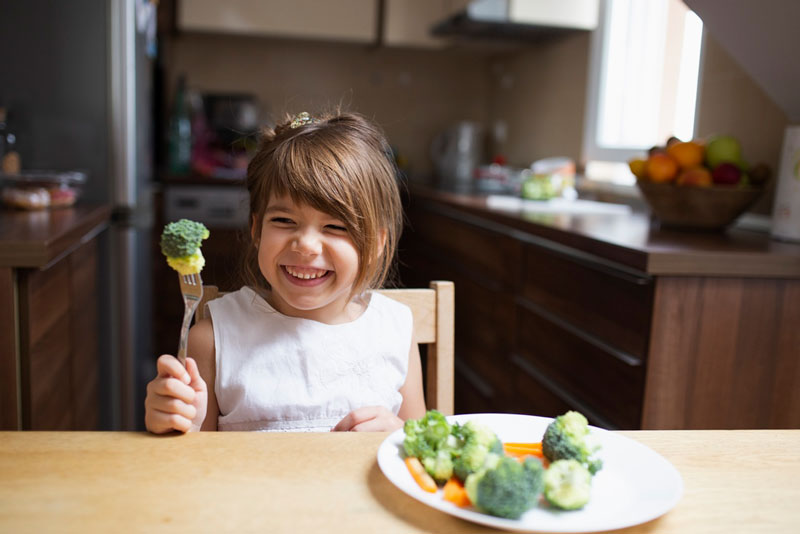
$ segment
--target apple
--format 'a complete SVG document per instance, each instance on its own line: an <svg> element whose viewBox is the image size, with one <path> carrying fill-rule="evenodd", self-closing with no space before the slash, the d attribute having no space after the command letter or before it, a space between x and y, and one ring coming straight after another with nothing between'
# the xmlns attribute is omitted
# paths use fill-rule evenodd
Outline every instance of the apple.
<svg viewBox="0 0 800 534"><path fill-rule="evenodd" d="M715 184L726 185L735 185L739 183L742 177L742 171L736 164L728 162L724 162L714 167L712 174L712 179Z"/></svg>
<svg viewBox="0 0 800 534"><path fill-rule="evenodd" d="M741 146L738 140L732 136L726 135L720 135L712 138L706 145L706 160L709 168L715 169L721 164L726 162L729 163L739 164L742 160Z"/></svg>

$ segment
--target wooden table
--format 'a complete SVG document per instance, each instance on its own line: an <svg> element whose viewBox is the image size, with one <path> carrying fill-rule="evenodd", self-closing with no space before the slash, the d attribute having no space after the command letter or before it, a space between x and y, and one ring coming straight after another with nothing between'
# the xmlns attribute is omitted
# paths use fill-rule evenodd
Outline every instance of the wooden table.
<svg viewBox="0 0 800 534"><path fill-rule="evenodd" d="M376 452L386 433L279 434L253 433L207 433L158 437L141 433L1 432L0 437L0 532L285 532L300 533L323 532L414 533L488 532L493 530L461 520L429 508L402 493L386 479L376 464ZM677 507L657 520L622 531L632 533L797 533L800 525L800 430L738 431L655 431L621 432L661 453L679 469L685 482L685 493Z"/></svg>

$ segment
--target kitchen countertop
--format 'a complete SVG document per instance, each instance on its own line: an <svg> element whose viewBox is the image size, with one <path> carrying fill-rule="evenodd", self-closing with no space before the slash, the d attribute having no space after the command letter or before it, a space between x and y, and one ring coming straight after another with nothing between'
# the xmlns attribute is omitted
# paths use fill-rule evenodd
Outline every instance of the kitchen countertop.
<svg viewBox="0 0 800 534"><path fill-rule="evenodd" d="M0 532L167 532L331 532L405 533L498 532L437 511L407 496L389 482L377 465L376 453L387 433L283 433L229 432L157 436L141 433L109 432L0 432ZM796 453L800 444L800 430L738 430L734 431L632 431L618 433L652 448L676 466L684 481L684 495L675 508L656 520L619 531L629 533L795 533L800 522L800 462Z"/></svg>
<svg viewBox="0 0 800 534"><path fill-rule="evenodd" d="M440 213L454 216L465 222L511 234L523 240L555 247L567 247L592 257L650 275L684 275L800 278L800 244L776 241L767 233L731 228L724 232L685 231L659 228L646 213L546 213L517 208L490 207L486 194L463 194L443 192L428 187L411 185L409 203L423 203Z"/></svg>
<svg viewBox="0 0 800 534"><path fill-rule="evenodd" d="M80 244L91 239L108 226L112 209L107 205L79 204L73 207L48 210L27 211L2 208L0 212L0 267L31 268L42 268L56 260Z"/></svg>

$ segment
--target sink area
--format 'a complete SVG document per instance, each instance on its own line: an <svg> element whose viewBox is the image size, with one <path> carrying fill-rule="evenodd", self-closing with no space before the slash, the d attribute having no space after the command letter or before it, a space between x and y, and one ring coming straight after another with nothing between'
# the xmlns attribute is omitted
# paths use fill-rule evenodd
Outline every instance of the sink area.
<svg viewBox="0 0 800 534"><path fill-rule="evenodd" d="M487 207L511 211L570 214L628 214L633 210L629 205L595 201L596 200L555 198L548 200L529 200L510 195L489 195L486 199Z"/></svg>

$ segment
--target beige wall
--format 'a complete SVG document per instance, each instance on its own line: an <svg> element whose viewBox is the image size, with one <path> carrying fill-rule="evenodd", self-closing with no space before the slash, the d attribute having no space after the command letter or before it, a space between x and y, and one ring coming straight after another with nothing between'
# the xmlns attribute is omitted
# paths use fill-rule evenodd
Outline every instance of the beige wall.
<svg viewBox="0 0 800 534"><path fill-rule="evenodd" d="M414 172L428 173L431 169L428 148L433 137L450 123L463 119L486 122L487 80L485 73L486 58L466 50L443 51L369 47L362 45L339 44L220 35L182 34L172 41L167 55L172 83L179 73L185 73L190 87L202 91L255 93L266 109L269 118L280 118L285 112L316 111L343 104L345 108L374 118L385 130L392 144L408 158Z"/></svg>
<svg viewBox="0 0 800 534"><path fill-rule="evenodd" d="M584 113L586 94L590 34L581 33L556 40L511 54L493 57L489 67L490 99L488 107L491 121L502 121L507 124L508 138L504 151L509 163L516 166L527 167L535 160L552 156L567 156L579 161L582 144Z"/></svg>
<svg viewBox="0 0 800 534"><path fill-rule="evenodd" d="M788 124L788 117L721 47L715 39L708 37L705 42L704 59L698 106L698 136L704 137L717 133L730 133L741 141L745 158L751 164L762 162L767 163L776 175L778 170L784 130ZM768 189L752 211L759 213L770 213L773 201L775 180L773 178Z"/></svg>
<svg viewBox="0 0 800 534"><path fill-rule="evenodd" d="M483 49L463 46L444 50L395 48L233 36L184 33L172 39L167 55L168 69L173 82L178 73L186 73L191 87L204 91L250 92L258 96L273 119L285 112L313 111L343 103L346 108L366 114L382 124L393 145L409 160L414 173L428 174L432 168L427 150L434 135L455 121L467 119L485 123L488 131L497 120L507 125L507 143L491 152L502 151L512 165L527 166L536 159L552 156L568 156L581 163L590 41L589 33L574 34L547 43L518 48ZM752 163L763 161L777 170L783 133L788 118L711 37L707 37L698 105L698 137L722 132L737 136L742 142L746 157ZM770 191L756 210L765 212L771 205L772 195Z"/></svg>

